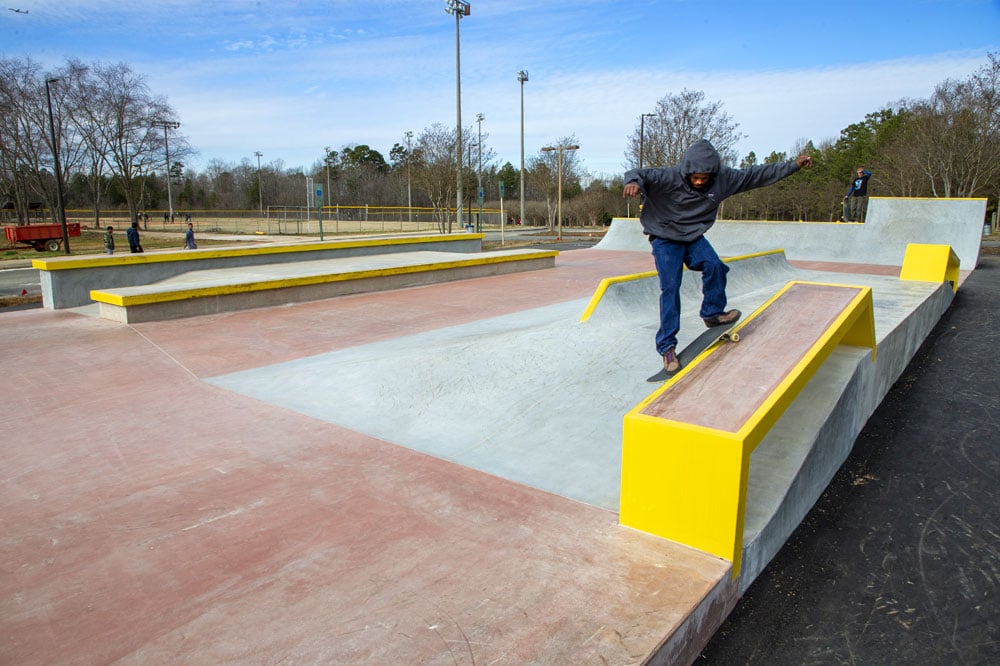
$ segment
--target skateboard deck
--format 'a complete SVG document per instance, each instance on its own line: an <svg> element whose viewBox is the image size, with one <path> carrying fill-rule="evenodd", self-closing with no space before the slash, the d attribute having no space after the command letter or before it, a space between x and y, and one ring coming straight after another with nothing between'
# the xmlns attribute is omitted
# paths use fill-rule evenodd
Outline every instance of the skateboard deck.
<svg viewBox="0 0 1000 666"><path fill-rule="evenodd" d="M679 352L678 356L682 370L700 354L717 343L726 341L736 343L740 341L740 333L733 330L740 324L738 320L728 325L713 327L708 329L691 342ZM656 383L665 381L678 373L668 373L664 368L647 378L647 382Z"/></svg>

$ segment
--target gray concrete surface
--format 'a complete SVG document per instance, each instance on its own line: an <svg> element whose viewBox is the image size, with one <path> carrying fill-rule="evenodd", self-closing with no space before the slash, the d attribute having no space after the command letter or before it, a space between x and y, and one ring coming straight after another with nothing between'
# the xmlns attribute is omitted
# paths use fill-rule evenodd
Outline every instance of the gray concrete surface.
<svg viewBox="0 0 1000 666"><path fill-rule="evenodd" d="M397 236L385 243L373 242L382 238L368 237L360 239L347 238L306 243L269 244L255 251L244 248L208 248L192 251L152 251L148 253L110 257L98 256L86 258L72 257L51 259L52 270L39 270L44 306L49 309L73 308L90 303L90 290L109 289L151 284L193 271L232 268L248 268L316 260L357 257L436 250L444 252L471 253L481 251L481 237L468 235L442 236ZM90 259L78 268L68 267L81 263L81 259Z"/></svg>
<svg viewBox="0 0 1000 666"><path fill-rule="evenodd" d="M71 337L55 327L73 328L72 358L105 358L111 343L118 363L73 364L41 354L22 365L33 391L47 397L71 381L83 404L71 424L54 413L48 424L67 441L45 440L9 452L26 481L10 501L20 529L7 535L19 558L33 562L57 545L32 534L61 537L59 568L19 567L17 588L28 591L5 626L25 639L23 654L60 649L46 635L61 619L90 656L108 654L109 646L136 660L247 645L247 635L277 642L252 646L258 659L342 654L441 654L440 663L457 663L454 652L420 636L442 625L442 605L462 620L456 639L476 664L517 651L516 663L555 662L559 656L587 654L574 663L599 663L592 641L616 663L687 663L782 543L850 450L859 429L953 297L944 285L900 281L892 276L802 269L770 254L733 264L730 304L750 312L791 278L873 287L878 359L846 346L834 353L756 451L752 460L742 576L734 582L716 569L701 578L687 569L668 581L657 572L675 572L677 559L669 553L615 571L624 579L608 584L582 567L635 548L603 545L577 523L569 524L557 553L538 557L533 549L546 545L537 520L524 520L520 501L489 514L474 513L477 507L516 493L598 515L615 538L648 536L613 527L618 491L622 415L650 392L644 380L660 362L652 347L656 286L649 280L610 291L590 322L577 322L589 299L554 299L546 305L425 327L423 319L442 317L456 303L434 300L441 290L420 292L420 309L393 318L388 335L373 331L417 290L364 301L366 331L360 344L339 328L350 315L350 300L207 319L197 333L169 322L127 328L89 320L81 327L72 313L36 313L5 332L13 340L30 324L34 335L68 345ZM107 587L104 621L50 597L46 586L97 578ZM628 635L679 595L679 581L698 578L698 600L678 623L660 620L637 641ZM155 403L142 419L114 420L122 429L109 446L105 420L91 417L111 400L134 400L138 394ZM261 534L269 540L258 552L294 551L288 563L267 559L237 571L232 564ZM684 285L683 341L699 333L697 283ZM243 472L243 466L262 466L286 502L261 505L261 480ZM109 552L144 565L124 594ZM483 299L492 282L443 290L453 298ZM49 508L56 493L64 505L74 508L85 494L95 510L83 517ZM73 561L67 526L77 526L92 548ZM421 494L418 488L432 464L443 471L440 489ZM103 513L112 494L128 509L119 521L107 521ZM501 290L513 295L538 283L506 275ZM175 537L188 539L157 561L145 543L170 544ZM218 348L233 356L238 372L196 370L219 367ZM44 511L31 493L45 474L49 495ZM248 458L236 466L217 452L219 442ZM506 566L500 580L469 579L489 567ZM333 624L350 635L351 649L321 629ZM862 260L846 242L835 245L841 260ZM11 420L8 426L29 442L35 428ZM130 485L140 478L159 493L146 497ZM581 590L558 609L547 603L554 596ZM115 529L119 524L142 526L141 539ZM826 261L801 242L799 259ZM525 592L545 602L520 612ZM110 373L98 400L94 372ZM400 458L399 474L384 476L389 458ZM297 460L294 449L312 433L311 447ZM621 239L617 220L607 236L608 248ZM499 518L516 527L505 535L493 526ZM133 610L146 621L125 632ZM642 544L663 549L677 545L650 538ZM503 542L527 533L529 537L505 551ZM179 608L202 623L169 617ZM284 604L292 590L310 603ZM773 247L758 232L755 252ZM510 639L537 626L542 630L528 639ZM239 493L221 493L226 482L238 485ZM613 606L611 625L597 614ZM89 576L95 565L113 575ZM600 256L635 254L581 250ZM347 623L327 615L350 612ZM632 250L649 251L642 237ZM260 619L272 607L283 615ZM650 649L649 635L665 638ZM339 530L318 525L341 520ZM653 609L628 616L643 603ZM437 531L417 535L430 522ZM544 585L559 573L555 589Z"/></svg>
<svg viewBox="0 0 1000 666"><path fill-rule="evenodd" d="M150 284L92 291L102 318L125 323L158 321L317 300L352 294L403 288L448 281L550 268L554 266L556 252L512 249L486 253L439 252L423 250L282 263L191 271ZM145 302L127 303L128 298L148 297ZM119 298L126 300L125 306L113 302Z"/></svg>
<svg viewBox="0 0 1000 666"><path fill-rule="evenodd" d="M583 299L213 378L213 384L384 440L558 495L614 511L618 509L622 416L652 390L644 380L661 363L651 344L657 318L656 278L649 278L613 287L587 323L577 322L588 301ZM772 254L731 263L729 304L750 313L792 279L867 286L874 288L876 336L881 352L874 367L858 350L843 349L820 371L753 455L741 588L746 589L840 466L861 426L941 313L951 292L938 284L902 282L895 277L833 273L795 269L780 255ZM686 273L681 345L705 329L698 316L699 274Z"/></svg>

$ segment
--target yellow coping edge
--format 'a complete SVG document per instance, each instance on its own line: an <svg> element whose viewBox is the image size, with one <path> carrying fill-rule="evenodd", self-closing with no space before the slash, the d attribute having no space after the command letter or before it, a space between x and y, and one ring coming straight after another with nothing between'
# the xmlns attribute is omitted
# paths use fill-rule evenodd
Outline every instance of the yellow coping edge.
<svg viewBox="0 0 1000 666"><path fill-rule="evenodd" d="M719 346L710 347L671 380L640 403L624 417L620 506L621 524L708 552L733 562L732 577L740 572L750 455L837 345L871 347L873 363L875 358L875 338L872 290L866 287L807 282L790 282L742 323L741 327L761 313L795 284L813 284L854 289L859 292L742 427L735 433L644 415L642 411L680 378L690 372Z"/></svg>
<svg viewBox="0 0 1000 666"><path fill-rule="evenodd" d="M615 284L653 277L657 276L657 270L617 276L602 279L579 320L580 323L586 322L590 318L609 288ZM775 254L784 253L783 248L750 254L724 258L723 262L732 262Z"/></svg>
<svg viewBox="0 0 1000 666"><path fill-rule="evenodd" d="M168 251L155 251L148 253L113 255L115 256L66 257L50 259L32 259L33 268L50 271L101 267L145 263L158 263L178 261L194 261L218 258L322 251L336 249L348 249L364 247L443 242L482 239L485 234L457 234L356 240L347 241L341 240L308 242L293 244L256 244L250 247Z"/></svg>
<svg viewBox="0 0 1000 666"><path fill-rule="evenodd" d="M952 286L953 291L957 292L960 273L960 260L954 252L950 245L942 244L908 244L899 276L900 280L933 282L937 283L950 282Z"/></svg>
<svg viewBox="0 0 1000 666"><path fill-rule="evenodd" d="M559 251L538 251L516 255L496 255L490 254L470 259L438 263L427 263L381 269L375 269L340 273L257 281L237 284L185 289L144 294L128 295L117 294L112 291L93 290L89 293L91 300L121 307L136 306L214 296L219 296L336 282L383 277L481 265L538 259L558 256Z"/></svg>

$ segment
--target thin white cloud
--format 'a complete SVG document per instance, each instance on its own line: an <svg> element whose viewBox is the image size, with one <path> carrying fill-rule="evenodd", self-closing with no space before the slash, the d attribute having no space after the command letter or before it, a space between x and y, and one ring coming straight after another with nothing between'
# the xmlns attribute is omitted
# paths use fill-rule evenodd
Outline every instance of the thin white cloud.
<svg viewBox="0 0 1000 666"><path fill-rule="evenodd" d="M623 171L626 141L642 113L652 111L658 98L686 89L704 91L708 100L720 100L747 138L738 145L741 155L753 150L759 155L790 151L801 138L818 142L837 137L841 129L902 98L927 97L945 78L964 78L984 62L984 58L964 53L934 58L904 59L858 66L749 73L677 73L625 70L547 78L542 74L525 84L525 145L529 157L547 143L572 134L581 141L580 159L592 173L613 174ZM450 127L455 121L453 72L423 94L416 86L393 88L378 85L362 97L352 94L340 96L317 85L291 93L268 94L212 89L193 95L169 95L185 122L184 130L206 159L217 157L234 161L258 148L246 143L267 144L269 151L280 151L287 166L310 166L322 153L322 147L365 142L386 154L408 129L418 133L436 122ZM463 85L463 125L474 126L476 112L486 116L483 126L500 161L518 163L520 151L520 88L513 73L505 81ZM227 145L229 139L239 140L239 145Z"/></svg>

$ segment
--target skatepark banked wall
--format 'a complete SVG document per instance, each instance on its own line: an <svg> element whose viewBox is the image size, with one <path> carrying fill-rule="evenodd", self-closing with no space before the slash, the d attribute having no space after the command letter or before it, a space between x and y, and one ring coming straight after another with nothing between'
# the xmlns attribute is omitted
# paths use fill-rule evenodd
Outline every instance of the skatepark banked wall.
<svg viewBox="0 0 1000 666"><path fill-rule="evenodd" d="M944 199L872 197L869 202L867 223L719 221L706 235L721 256L739 256L777 248L783 248L789 260L836 262L902 266L907 244L948 244L959 258L961 270L973 270L978 262L987 199ZM604 239L595 248L600 249L649 251L649 245L636 218L615 218Z"/></svg>
<svg viewBox="0 0 1000 666"><path fill-rule="evenodd" d="M806 270L788 265L783 252L763 252L730 260L729 288L731 305L750 311L777 289L775 283L795 279L870 286L873 293L877 352L874 364L867 350L844 345L833 351L781 418L772 427L750 458L746 513L742 533L741 568L736 578L722 582L663 644L649 663L689 663L702 645L796 529L850 453L858 434L939 320L954 296L952 284L946 281L951 252L942 255L946 264L913 281L892 276L850 270L835 273ZM626 320L639 327L654 316L659 289L657 277L646 273L610 281L598 302L590 302L584 326ZM685 271L682 295L689 311L700 301L700 275Z"/></svg>

